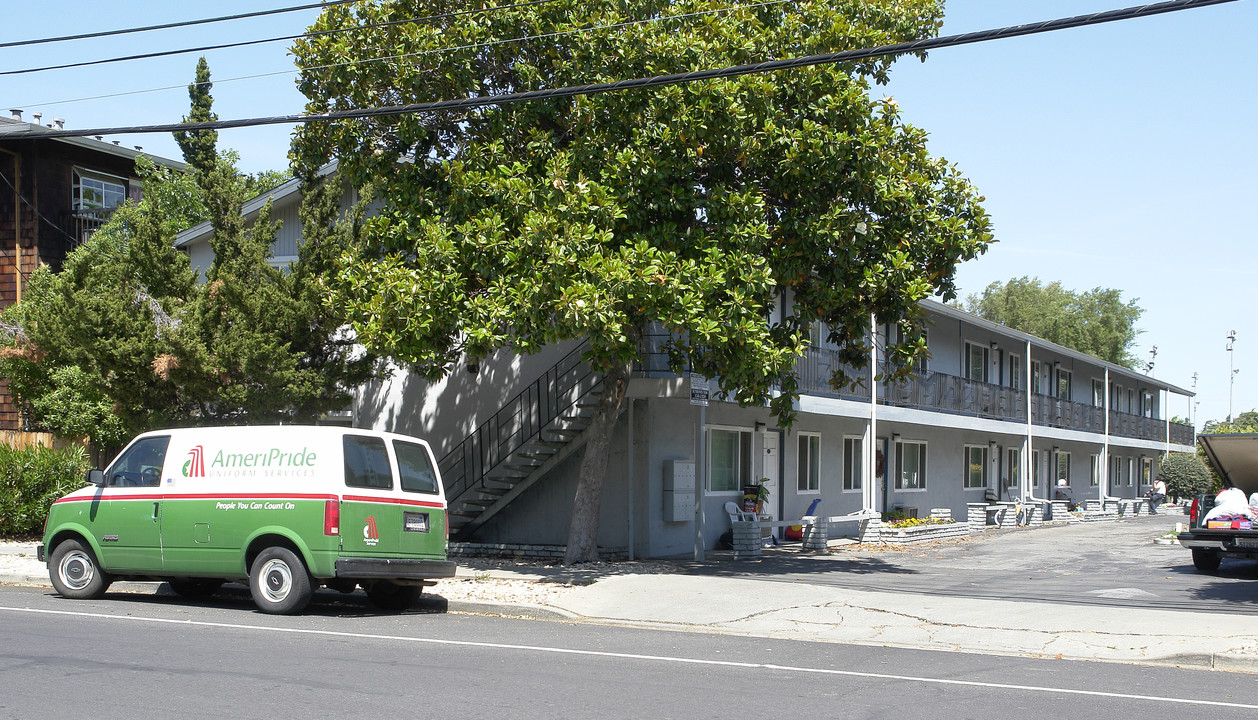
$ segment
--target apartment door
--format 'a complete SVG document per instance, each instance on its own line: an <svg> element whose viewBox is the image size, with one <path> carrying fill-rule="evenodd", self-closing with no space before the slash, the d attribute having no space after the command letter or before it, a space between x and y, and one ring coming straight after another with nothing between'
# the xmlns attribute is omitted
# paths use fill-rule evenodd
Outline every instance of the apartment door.
<svg viewBox="0 0 1258 720"><path fill-rule="evenodd" d="M762 436L763 442L762 473L770 493L762 513L770 516L774 520L778 520L778 509L781 503L780 462L780 452L779 448L780 438L779 431L765 431Z"/></svg>

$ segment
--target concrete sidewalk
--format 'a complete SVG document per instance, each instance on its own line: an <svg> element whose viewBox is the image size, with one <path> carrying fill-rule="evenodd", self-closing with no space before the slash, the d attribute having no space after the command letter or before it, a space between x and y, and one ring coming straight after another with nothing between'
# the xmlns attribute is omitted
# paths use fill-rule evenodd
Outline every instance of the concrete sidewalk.
<svg viewBox="0 0 1258 720"><path fill-rule="evenodd" d="M489 569L460 567L460 577L540 583L577 583L539 604L489 600L450 600L449 610L778 638L968 652L1195 667L1258 673L1258 616L1194 613L1138 608L1038 603L885 592L870 592L806 583L680 574L628 574L618 572L560 568ZM35 559L35 543L0 543L0 582L49 586L46 568ZM441 595L440 584L432 592Z"/></svg>

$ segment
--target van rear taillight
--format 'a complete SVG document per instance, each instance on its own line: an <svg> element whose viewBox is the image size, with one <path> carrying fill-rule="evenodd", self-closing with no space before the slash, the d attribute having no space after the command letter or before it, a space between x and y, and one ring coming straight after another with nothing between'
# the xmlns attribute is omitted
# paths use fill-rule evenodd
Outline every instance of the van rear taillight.
<svg viewBox="0 0 1258 720"><path fill-rule="evenodd" d="M339 535L339 500L329 500L325 502L324 529L325 535Z"/></svg>
<svg viewBox="0 0 1258 720"><path fill-rule="evenodd" d="M1201 500L1200 496L1193 498L1190 513L1190 527L1195 527L1199 524L1197 522Z"/></svg>

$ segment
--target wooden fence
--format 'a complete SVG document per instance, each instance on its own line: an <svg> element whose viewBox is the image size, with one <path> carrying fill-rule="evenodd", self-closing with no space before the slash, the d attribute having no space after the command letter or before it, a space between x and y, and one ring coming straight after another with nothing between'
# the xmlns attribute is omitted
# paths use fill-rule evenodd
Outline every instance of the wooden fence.
<svg viewBox="0 0 1258 720"><path fill-rule="evenodd" d="M50 433L15 431L0 431L0 443L16 449L24 449L37 446L47 447L58 450L77 445L86 448L88 444L86 439L77 440L58 437Z"/></svg>

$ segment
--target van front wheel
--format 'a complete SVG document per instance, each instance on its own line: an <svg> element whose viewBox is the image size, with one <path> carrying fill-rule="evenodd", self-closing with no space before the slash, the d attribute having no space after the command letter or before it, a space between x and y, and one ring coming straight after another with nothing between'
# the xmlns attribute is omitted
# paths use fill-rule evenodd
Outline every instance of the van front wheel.
<svg viewBox="0 0 1258 720"><path fill-rule="evenodd" d="M305 608L311 600L313 592L311 579L303 562L295 553L285 547L269 547L262 551L253 562L250 574L250 590L256 605L262 612L273 614L294 614Z"/></svg>
<svg viewBox="0 0 1258 720"><path fill-rule="evenodd" d="M50 579L58 594L66 598L75 599L98 599L104 595L112 581L111 577L101 569L91 550L76 540L65 540L56 547L50 557Z"/></svg>

